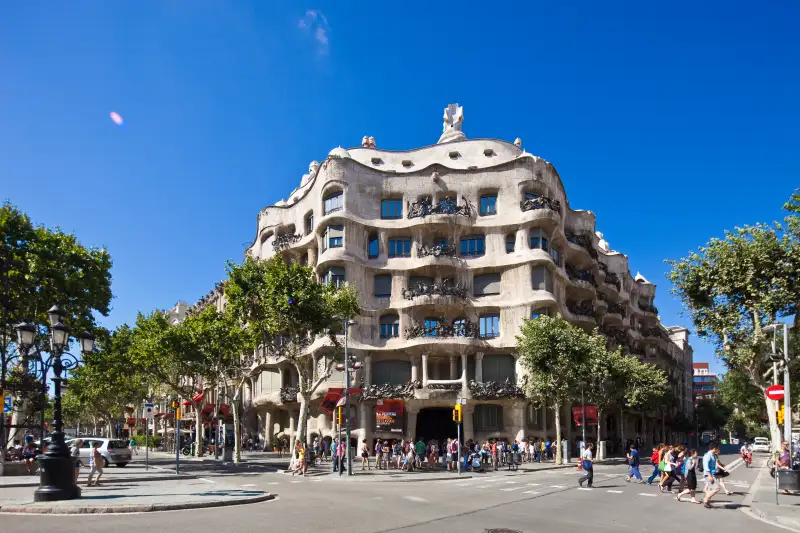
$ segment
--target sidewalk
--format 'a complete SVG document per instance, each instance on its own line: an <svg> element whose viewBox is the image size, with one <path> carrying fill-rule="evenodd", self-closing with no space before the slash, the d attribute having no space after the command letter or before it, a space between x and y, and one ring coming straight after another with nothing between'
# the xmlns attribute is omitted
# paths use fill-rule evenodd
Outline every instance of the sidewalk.
<svg viewBox="0 0 800 533"><path fill-rule="evenodd" d="M186 474L176 475L174 469L165 468L151 465L149 469L145 469L144 463L131 463L126 467L122 468L111 466L104 469L103 481L110 484L181 479L194 479L198 476L192 474ZM36 475L26 476L0 476L0 489L24 487L34 487L39 485L40 476ZM82 468L79 483L83 483L88 475L88 468ZM0 493L1 499L3 493Z"/></svg>
<svg viewBox="0 0 800 533"><path fill-rule="evenodd" d="M99 487L86 487L85 481L81 483L82 497L74 500L51 502L33 502L33 491L29 488L5 488L0 491L0 513L70 514L133 513L215 507L257 503L273 499L275 495L262 491L241 489L202 480L176 480L152 482L105 484L105 476Z"/></svg>
<svg viewBox="0 0 800 533"><path fill-rule="evenodd" d="M778 504L776 504L775 487L775 481L770 475L766 468L761 468L758 476L750 491L748 497L744 500L742 510L747 514L763 521L772 523L800 533L800 495L786 495L781 492L778 496Z"/></svg>

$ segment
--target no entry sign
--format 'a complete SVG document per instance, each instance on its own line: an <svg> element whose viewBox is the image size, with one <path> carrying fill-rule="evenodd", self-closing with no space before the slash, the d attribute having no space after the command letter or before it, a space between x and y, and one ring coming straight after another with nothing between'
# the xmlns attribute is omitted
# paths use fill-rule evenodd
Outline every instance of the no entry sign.
<svg viewBox="0 0 800 533"><path fill-rule="evenodd" d="M775 400L782 400L784 397L784 387L781 385L774 385L766 388L766 395L768 399Z"/></svg>

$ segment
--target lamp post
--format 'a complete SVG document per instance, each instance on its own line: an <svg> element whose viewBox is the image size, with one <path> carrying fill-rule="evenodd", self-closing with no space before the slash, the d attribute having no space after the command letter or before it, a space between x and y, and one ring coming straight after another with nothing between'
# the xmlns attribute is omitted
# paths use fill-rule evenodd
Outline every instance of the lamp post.
<svg viewBox="0 0 800 533"><path fill-rule="evenodd" d="M792 413L790 379L790 358L788 340L789 329L793 326L783 323L781 324L775 324L764 327L762 331L773 331L775 335L772 342L772 355L777 356L773 358L773 362L782 360L784 372L784 434L783 439L792 444ZM776 350L776 341L777 331L782 328L783 332L783 351ZM773 377L777 385L777 369L774 365Z"/></svg>
<svg viewBox="0 0 800 533"><path fill-rule="evenodd" d="M343 318L344 330L344 363L340 363L336 365L337 370L344 371L346 383L345 392L346 430L346 456L348 476L352 476L352 462L350 417L350 389L351 383L350 372L361 368L361 363L355 360L350 362L348 354L348 328L355 323ZM341 464L338 472L341 474Z"/></svg>
<svg viewBox="0 0 800 533"><path fill-rule="evenodd" d="M50 348L38 344L36 325L23 322L15 326L18 338L18 345L24 359L34 364L33 370L46 383L49 372L53 372L52 381L54 385L54 411L53 432L50 437L51 442L43 456L39 456L41 477L39 486L34 493L34 501L53 501L74 499L80 497L81 492L74 479L74 464L64 439L61 398L62 383L65 379L62 375L78 366L78 359L66 351L69 341L69 331L63 322L64 315L59 307L55 305L48 311ZM95 338L89 332L83 332L78 337L82 354L93 352ZM49 356L45 357L42 352L48 352ZM44 426L42 433L44 443Z"/></svg>

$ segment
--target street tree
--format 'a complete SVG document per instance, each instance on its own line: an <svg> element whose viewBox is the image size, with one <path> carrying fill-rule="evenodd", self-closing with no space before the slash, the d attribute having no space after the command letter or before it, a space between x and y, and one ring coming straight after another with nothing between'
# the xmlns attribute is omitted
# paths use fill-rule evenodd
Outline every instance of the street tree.
<svg viewBox="0 0 800 533"><path fill-rule="evenodd" d="M783 317L793 317L795 331L800 323L800 224L798 212L800 208L800 198L796 192L785 206L789 214L782 224L776 222L770 225L758 224L727 231L723 238L714 238L698 250L677 261L668 261L672 268L669 277L674 286L673 291L691 314L698 336L709 341L715 346L717 355L729 369L742 372L760 392L766 408L773 444L777 449L780 438L775 411L763 392L772 383L763 376L770 364L765 359L770 340L762 328Z"/></svg>
<svg viewBox="0 0 800 533"><path fill-rule="evenodd" d="M103 248L88 248L81 244L75 235L33 224L27 215L9 203L0 205L0 334L5 333L13 340L12 329L15 324L25 321L40 326L48 323L47 310L54 304L58 304L65 315L65 324L72 333L95 330L95 315L108 316L111 297L111 257ZM18 395L12 423L16 425L29 416L36 399ZM23 359L18 363L24 374L28 371L28 361ZM46 330L43 328L36 332L39 339L46 338ZM16 429L12 428L9 438L15 438ZM4 432L0 431L0 440ZM39 355L37 346L34 350Z"/></svg>
<svg viewBox="0 0 800 533"><path fill-rule="evenodd" d="M525 389L526 394L530 399L553 409L555 414L556 438L556 461L559 465L562 461L560 416L562 407L573 400L587 373L587 368L598 341L579 327L572 325L561 317L540 316L534 319L524 321L520 333L516 338L520 364L527 374ZM601 338L603 346L605 352L605 340Z"/></svg>
<svg viewBox="0 0 800 533"><path fill-rule="evenodd" d="M332 375L340 345L337 333L342 331L343 320L352 318L359 313L358 295L351 287L318 282L312 268L293 262L287 262L280 255L267 260L259 260L249 257L241 264L230 263L228 267L229 278L225 286L225 295L229 309L246 327L259 351L260 357L286 361L294 367L299 377L298 388L300 411L297 431L292 437L292 464L296 459L294 441L306 442L311 395ZM327 344L334 351L330 358L322 359L322 365L314 357L315 350L321 343Z"/></svg>
<svg viewBox="0 0 800 533"><path fill-rule="evenodd" d="M597 442L602 442L602 417L604 413L613 408L621 407L623 402L625 388L627 381L626 367L621 347L611 352L606 349L607 341L605 337L595 333L590 340L592 349L586 367L586 376L584 377L585 393L587 403L596 405L598 414L597 435Z"/></svg>
<svg viewBox="0 0 800 533"><path fill-rule="evenodd" d="M669 388L668 380L665 372L654 365L643 362L633 356L623 357L623 372L625 376L623 401L621 408L621 437L624 443L624 409L645 411L663 402Z"/></svg>
<svg viewBox="0 0 800 533"><path fill-rule="evenodd" d="M177 326L185 330L187 340L198 353L198 360L205 361L208 377L221 388L233 391L231 405L234 422L234 462L239 463L241 459L240 425L238 404L244 382L251 374L254 360L252 355L254 348L253 338L243 329L242 324L227 307L224 311L220 311L212 304L198 312L187 314L186 319Z"/></svg>

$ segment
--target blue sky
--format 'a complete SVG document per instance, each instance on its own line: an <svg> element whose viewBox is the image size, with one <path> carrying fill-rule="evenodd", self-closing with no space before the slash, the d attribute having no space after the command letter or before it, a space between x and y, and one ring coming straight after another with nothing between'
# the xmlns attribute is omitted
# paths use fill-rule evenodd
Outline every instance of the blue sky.
<svg viewBox="0 0 800 533"><path fill-rule="evenodd" d="M312 160L322 160L333 147L358 145L363 134L375 136L378 148L409 149L437 142L443 106L456 101L464 106L467 137L522 138L527 151L551 161L562 175L572 207L592 210L612 247L629 255L631 266L659 285L657 303L665 324L689 325L669 291L664 258L677 258L734 225L779 218L781 206L796 185L800 80L800 42L796 37L800 13L797 2L523 2L518 5L480 2L317 2L169 0L133 2L99 1L5 3L0 14L0 198L11 200L38 222L76 232L86 245L107 245L114 259L114 303L107 327L133 320L137 311L169 307L180 299L193 303L223 277L226 259L239 260L254 236L257 212L290 193ZM711 350L695 339L696 360L712 359ZM108 118L113 110L127 121L119 128Z"/></svg>

